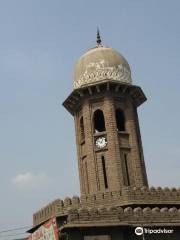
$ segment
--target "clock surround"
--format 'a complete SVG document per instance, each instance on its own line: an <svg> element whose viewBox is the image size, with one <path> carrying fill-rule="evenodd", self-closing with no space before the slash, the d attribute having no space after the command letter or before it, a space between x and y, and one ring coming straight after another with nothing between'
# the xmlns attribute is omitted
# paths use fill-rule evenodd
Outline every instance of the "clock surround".
<svg viewBox="0 0 180 240"><path fill-rule="evenodd" d="M102 149L106 147L107 145L107 139L103 136L104 137L100 137L96 138L95 143L95 144L98 149Z"/></svg>

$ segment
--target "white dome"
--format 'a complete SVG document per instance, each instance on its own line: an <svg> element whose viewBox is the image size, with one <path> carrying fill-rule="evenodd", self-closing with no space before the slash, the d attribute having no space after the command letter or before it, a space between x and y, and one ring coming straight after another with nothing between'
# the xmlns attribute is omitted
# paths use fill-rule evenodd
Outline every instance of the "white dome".
<svg viewBox="0 0 180 240"><path fill-rule="evenodd" d="M109 80L122 83L123 84L131 84L132 82L131 77L131 73L129 65L125 58L115 50L111 48L100 45L90 50L80 57L75 66L74 79L74 89L80 88L82 87L94 85L101 82L105 82Z"/></svg>

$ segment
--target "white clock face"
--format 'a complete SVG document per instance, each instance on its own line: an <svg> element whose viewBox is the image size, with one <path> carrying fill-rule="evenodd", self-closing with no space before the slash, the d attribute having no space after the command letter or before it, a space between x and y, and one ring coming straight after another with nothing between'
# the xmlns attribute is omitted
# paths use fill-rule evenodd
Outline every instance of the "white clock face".
<svg viewBox="0 0 180 240"><path fill-rule="evenodd" d="M97 138L95 143L97 147L101 149L102 148L104 148L107 144L106 138L104 137L101 137Z"/></svg>

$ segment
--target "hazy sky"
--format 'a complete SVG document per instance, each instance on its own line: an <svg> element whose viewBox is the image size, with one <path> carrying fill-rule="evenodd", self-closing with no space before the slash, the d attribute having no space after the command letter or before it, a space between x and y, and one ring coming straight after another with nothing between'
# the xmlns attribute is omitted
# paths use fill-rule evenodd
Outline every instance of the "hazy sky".
<svg viewBox="0 0 180 240"><path fill-rule="evenodd" d="M73 118L61 105L72 89L72 79L74 63L87 49L95 46L96 28L99 26L104 44L116 49L125 56L131 66L133 83L142 87L149 100L139 108L139 114L146 166L150 186L179 186L180 178L180 109L180 1L153 0L149 1L137 0L86 1L82 0L71 1L57 0L0 0L0 164L0 231L11 228L32 224L32 214L54 199L79 194L79 185L76 152ZM0 239L5 239L0 233Z"/></svg>

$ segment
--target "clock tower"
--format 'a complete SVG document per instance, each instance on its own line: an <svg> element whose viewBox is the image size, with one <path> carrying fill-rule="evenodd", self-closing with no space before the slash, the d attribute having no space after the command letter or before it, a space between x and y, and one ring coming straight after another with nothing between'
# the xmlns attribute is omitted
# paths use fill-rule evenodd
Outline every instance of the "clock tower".
<svg viewBox="0 0 180 240"><path fill-rule="evenodd" d="M112 48L102 45L98 31L97 36L97 46L87 51L76 63L74 75L74 88L72 92L63 104L68 111L73 115L75 124L78 161L81 195L87 195L96 193L110 191L119 191L124 187L139 187L148 186L146 171L145 166L139 125L137 109L146 99L145 95L140 87L132 84L130 67L128 63L122 55Z"/></svg>

